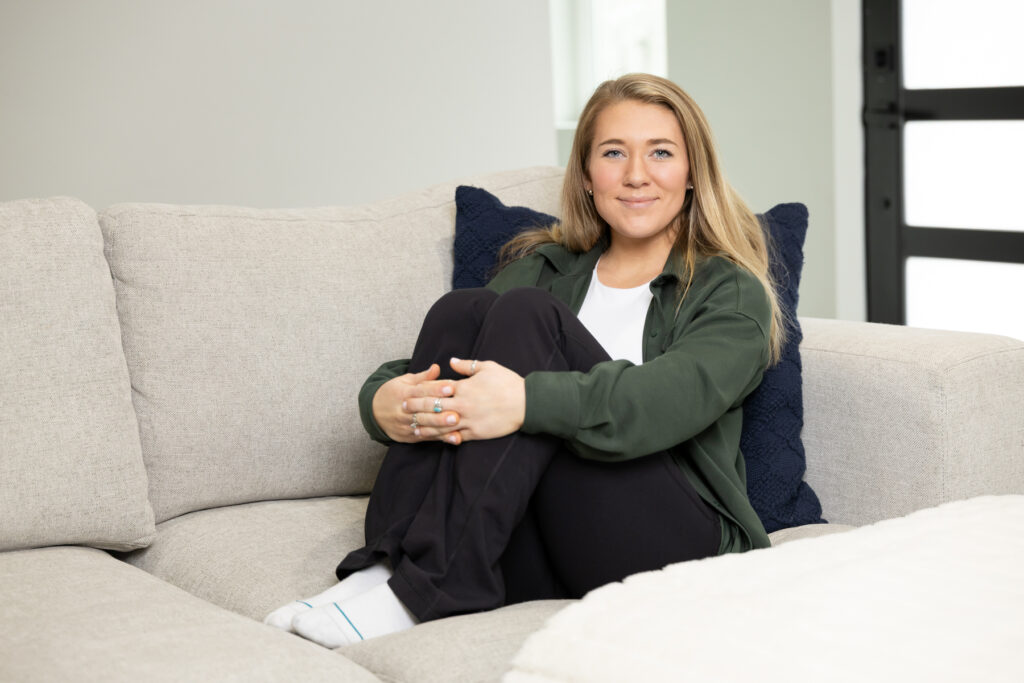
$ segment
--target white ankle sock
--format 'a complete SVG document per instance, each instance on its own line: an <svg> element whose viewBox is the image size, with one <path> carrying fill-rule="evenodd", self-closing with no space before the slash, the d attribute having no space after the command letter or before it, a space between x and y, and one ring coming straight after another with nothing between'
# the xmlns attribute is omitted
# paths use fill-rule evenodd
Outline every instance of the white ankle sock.
<svg viewBox="0 0 1024 683"><path fill-rule="evenodd" d="M418 621L401 602L387 584L383 583L365 592L342 602L335 602L300 613L293 619L293 628L299 635L332 649L364 640L401 631L416 625Z"/></svg>
<svg viewBox="0 0 1024 683"><path fill-rule="evenodd" d="M293 631L292 622L296 615L320 606L344 601L387 581L393 573L388 565L382 562L362 570L355 572L330 588L315 596L292 602L273 611L264 619L264 623L287 631Z"/></svg>

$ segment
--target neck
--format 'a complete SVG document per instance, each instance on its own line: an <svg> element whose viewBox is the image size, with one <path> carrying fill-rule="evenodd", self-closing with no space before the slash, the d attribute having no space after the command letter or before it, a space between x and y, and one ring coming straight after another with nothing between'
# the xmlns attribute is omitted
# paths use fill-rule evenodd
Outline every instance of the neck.
<svg viewBox="0 0 1024 683"><path fill-rule="evenodd" d="M601 282L607 286L623 288L639 286L654 279L663 270L672 248L672 241L668 239L660 239L653 241L646 241L617 239L613 236L611 244L602 256L596 269Z"/></svg>

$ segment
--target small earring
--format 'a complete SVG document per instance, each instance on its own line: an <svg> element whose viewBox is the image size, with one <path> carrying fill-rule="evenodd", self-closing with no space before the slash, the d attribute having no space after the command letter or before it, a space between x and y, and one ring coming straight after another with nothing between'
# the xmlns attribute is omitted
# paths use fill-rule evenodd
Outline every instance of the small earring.
<svg viewBox="0 0 1024 683"><path fill-rule="evenodd" d="M592 197L593 195L593 191L591 190L587 190L588 195Z"/></svg>
<svg viewBox="0 0 1024 683"><path fill-rule="evenodd" d="M693 185L688 185L686 189L688 190L692 190L693 189Z"/></svg>

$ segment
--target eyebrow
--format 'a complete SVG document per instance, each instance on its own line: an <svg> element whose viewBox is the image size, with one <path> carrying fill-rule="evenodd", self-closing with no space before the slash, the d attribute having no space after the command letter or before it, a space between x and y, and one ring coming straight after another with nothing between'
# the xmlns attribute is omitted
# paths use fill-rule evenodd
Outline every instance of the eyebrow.
<svg viewBox="0 0 1024 683"><path fill-rule="evenodd" d="M669 144L678 146L676 142L670 139L664 138L658 138L654 139L649 139L647 142L648 145L654 145ZM620 139L614 138L603 141L597 145L599 146L610 145L625 145L624 141Z"/></svg>

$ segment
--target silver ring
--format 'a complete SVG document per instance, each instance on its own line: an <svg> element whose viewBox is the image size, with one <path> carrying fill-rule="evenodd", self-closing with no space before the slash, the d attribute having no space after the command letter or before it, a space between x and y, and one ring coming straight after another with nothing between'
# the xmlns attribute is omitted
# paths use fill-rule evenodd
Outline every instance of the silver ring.
<svg viewBox="0 0 1024 683"><path fill-rule="evenodd" d="M471 375L475 374L476 370L477 360L473 360L471 364L470 373Z"/></svg>
<svg viewBox="0 0 1024 683"><path fill-rule="evenodd" d="M441 398L435 398L433 406L433 412L438 413L442 412Z"/></svg>
<svg viewBox="0 0 1024 683"><path fill-rule="evenodd" d="M416 412L412 414L412 419L411 426L413 430L417 430L419 426L418 419Z"/></svg>

